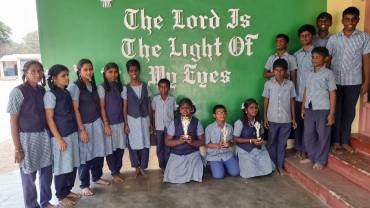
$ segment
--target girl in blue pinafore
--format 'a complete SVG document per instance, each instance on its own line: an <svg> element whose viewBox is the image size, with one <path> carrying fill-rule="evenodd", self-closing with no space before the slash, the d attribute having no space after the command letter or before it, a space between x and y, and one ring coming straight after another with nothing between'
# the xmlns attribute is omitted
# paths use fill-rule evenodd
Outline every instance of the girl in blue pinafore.
<svg viewBox="0 0 370 208"><path fill-rule="evenodd" d="M22 182L24 202L26 208L45 207L55 207L49 203L52 197L51 187L52 179L52 169L51 148L50 139L47 133L43 97L45 93L44 85L45 81L43 66L37 61L29 61L24 64L22 79L24 83L14 88L10 93L7 111L10 115L10 124L15 150L15 162L20 164L20 173ZM40 200L40 205L37 200L37 192L35 182L37 172L39 172ZM41 82L41 85L37 84Z"/></svg>
<svg viewBox="0 0 370 208"><path fill-rule="evenodd" d="M67 67L63 65L55 64L48 71L48 78L47 80L50 90L45 93L44 97L44 101L47 121L52 138L51 141L53 162L54 184L55 184L56 196L58 198L60 207L70 207L76 204L77 199L81 198L81 195L70 191L74 187L77 169L80 165L78 129L73 108L72 99L70 94L66 89L69 83L69 71Z"/></svg>
<svg viewBox="0 0 370 208"><path fill-rule="evenodd" d="M79 177L81 182L80 187L84 196L90 196L94 195L93 191L90 188L90 172L91 170L92 179L95 183L103 185L109 185L110 182L101 178L103 173L102 171L105 153L104 142L105 137L104 135L103 124L100 118L99 98L95 81L92 62L87 59L81 59L77 65L77 75L78 79L67 88L72 97L75 114L79 131L80 143L79 142L80 150L80 160Z"/></svg>
<svg viewBox="0 0 370 208"><path fill-rule="evenodd" d="M114 182L119 183L123 183L123 176L120 172L122 166L122 162L124 151L126 147L126 135L124 132L123 109L123 100L121 97L122 87L122 83L120 77L119 68L116 63L109 63L105 65L103 74L104 82L98 86L98 92L100 99L100 104L101 116L103 120L104 126L104 130L106 138L105 141L106 160L112 176Z"/></svg>
<svg viewBox="0 0 370 208"><path fill-rule="evenodd" d="M257 134L255 125L257 121L260 125L260 137L262 137L263 131L263 126L258 113L258 105L255 99L247 99L243 105L243 113L242 118L236 121L234 125L234 141L237 145L236 146L236 152L239 162L240 172L240 176L244 178L249 178L259 176L267 175L271 173L275 168L273 163L269 156L269 154L262 140L257 139Z"/></svg>

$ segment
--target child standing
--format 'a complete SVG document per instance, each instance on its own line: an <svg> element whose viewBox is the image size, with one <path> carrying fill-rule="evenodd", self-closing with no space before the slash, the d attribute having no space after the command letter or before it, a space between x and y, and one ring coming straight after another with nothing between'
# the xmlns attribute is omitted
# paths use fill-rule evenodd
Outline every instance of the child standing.
<svg viewBox="0 0 370 208"><path fill-rule="evenodd" d="M45 93L44 99L47 123L52 136L51 141L52 147L53 165L54 181L57 199L58 198L61 207L70 207L75 205L75 200L81 198L81 195L71 192L75 182L77 169L80 165L79 150L79 145L78 130L74 113L71 95L66 89L69 83L69 71L67 67L62 65L57 64L52 66L48 71L48 78L47 80L50 90Z"/></svg>
<svg viewBox="0 0 370 208"><path fill-rule="evenodd" d="M119 183L123 183L123 175L121 175L120 171L122 167L122 162L124 151L126 147L126 135L124 132L123 107L123 100L121 97L122 87L122 83L120 77L119 68L116 63L109 63L105 65L103 74L104 82L98 86L98 92L100 100L100 110L101 116L103 120L105 136L106 136L105 143L106 160L112 176L114 182Z"/></svg>
<svg viewBox="0 0 370 208"><path fill-rule="evenodd" d="M139 76L141 68L139 63L136 59L127 60L126 67L127 71L130 77L130 82L124 87L121 95L124 101L124 118L126 122L124 125L125 131L128 135L128 145L131 163L132 167L136 168L135 176L143 175L145 177L147 176L144 171L148 166L150 142L150 115L152 115L151 102L151 95L150 90L147 84L141 81Z"/></svg>
<svg viewBox="0 0 370 208"><path fill-rule="evenodd" d="M287 61L288 65L288 72L285 76L289 77L294 83L296 79L296 75L297 65L296 58L292 55L291 55L287 52L289 41L289 37L285 34L278 34L275 41L276 53L270 56L267 61L265 65L264 77L266 78L270 78L274 76L273 69L273 62L279 58L285 59Z"/></svg>
<svg viewBox="0 0 370 208"><path fill-rule="evenodd" d="M314 67L314 72L310 72L307 79L303 101L302 110L302 119L304 116L304 141L308 155L307 159L300 161L303 163L314 163L313 169L322 169L327 162L330 145L330 137L331 125L333 125L335 120L334 117L335 110L336 90L335 80L333 72L325 67L325 62L327 61L329 54L328 50L324 47L317 47L312 50L312 63Z"/></svg>
<svg viewBox="0 0 370 208"><path fill-rule="evenodd" d="M321 12L317 17L316 21L316 25L318 30L318 34L314 36L313 41L313 45L315 46L319 46L326 47L328 41L330 36L329 29L331 27L332 23L332 15L326 12Z"/></svg>
<svg viewBox="0 0 370 208"><path fill-rule="evenodd" d="M73 102L74 110L79 131L80 141L80 158L79 177L81 182L80 187L84 196L90 196L94 195L93 191L90 188L90 172L91 170L92 179L95 183L103 185L110 185L109 181L102 179L102 170L105 156L103 124L100 118L99 99L93 71L93 66L91 61L87 59L81 59L77 65L77 81L71 84L67 88L71 95Z"/></svg>
<svg viewBox="0 0 370 208"><path fill-rule="evenodd" d="M253 99L247 99L243 104L243 113L242 118L236 121L234 125L234 140L237 145L236 148L236 153L238 157L240 169L240 173L241 177L245 178L249 178L258 176L262 176L270 174L275 168L275 166L271 159L262 139L263 137L263 126L260 119L257 101Z"/></svg>
<svg viewBox="0 0 370 208"><path fill-rule="evenodd" d="M297 120L297 127L294 132L295 136L295 148L297 151L297 155L299 159L305 159L306 157L305 148L303 140L303 136L304 126L303 120L300 115L301 115L301 110L302 102L304 91L305 84L307 79L307 74L313 70L312 65L311 57L312 57L311 53L314 47L312 43L315 32L315 27L311 25L307 24L302 26L298 30L298 34L301 44L301 48L297 52L293 53L296 58L298 66L297 73L297 79L295 85L297 94L296 101L295 112L295 116Z"/></svg>
<svg viewBox="0 0 370 208"><path fill-rule="evenodd" d="M169 148L165 144L165 136L169 125L174 118L174 113L176 109L176 101L175 97L169 95L170 85L170 81L164 78L158 81L158 87L160 94L154 97L152 103L152 107L154 116L156 132L157 157L158 157L159 166L164 173L169 156Z"/></svg>
<svg viewBox="0 0 370 208"><path fill-rule="evenodd" d="M359 19L360 14L358 9L354 7L350 7L343 11L342 17L343 31L335 34L330 37L328 42L327 47L331 56L331 68L334 72L337 88L336 116L336 121L333 127L333 132L332 139L334 143L333 150L335 151L342 147L351 153L355 152L349 144L352 123L355 116L355 107L360 93L364 94L368 92L369 85L370 51L370 37L366 32L362 32L356 29Z"/></svg>
<svg viewBox="0 0 370 208"><path fill-rule="evenodd" d="M178 109L179 116L172 121L168 128L165 143L171 148L171 152L165 171L163 181L173 183L184 183L192 181L202 182L203 170L203 164L199 149L200 146L204 145L204 131L201 122L194 116L191 115L196 111L195 107L190 99L185 98L180 101Z"/></svg>
<svg viewBox="0 0 370 208"><path fill-rule="evenodd" d="M271 158L277 168L279 174L283 175L283 167L285 156L285 149L292 125L295 130L297 126L295 119L295 96L296 96L293 82L284 78L287 70L287 62L283 59L278 59L274 62L273 66L275 77L266 82L262 96L264 97L264 127L269 129L268 142L268 150Z"/></svg>
<svg viewBox="0 0 370 208"><path fill-rule="evenodd" d="M213 109L213 116L215 120L212 124L208 125L205 131L205 142L207 150L206 159L210 164L212 174L213 178L218 179L223 179L225 174L225 167L227 172L231 176L239 176L239 168L238 163L233 153L229 148L233 145L232 136L233 129L230 124L226 123L227 112L225 106L221 105L215 105Z"/></svg>
<svg viewBox="0 0 370 208"><path fill-rule="evenodd" d="M51 187L52 179L52 164L50 139L46 130L46 124L43 97L45 93L44 87L45 79L43 67L41 63L37 61L29 61L24 64L22 79L24 83L14 88L10 93L7 111L10 115L10 123L12 136L15 149L15 162L20 164L20 173L22 182L24 202L26 208L37 207L55 207L49 203L52 197ZM40 205L37 201L37 192L35 182L37 172L39 172L40 192ZM42 85L39 85L40 81Z"/></svg>

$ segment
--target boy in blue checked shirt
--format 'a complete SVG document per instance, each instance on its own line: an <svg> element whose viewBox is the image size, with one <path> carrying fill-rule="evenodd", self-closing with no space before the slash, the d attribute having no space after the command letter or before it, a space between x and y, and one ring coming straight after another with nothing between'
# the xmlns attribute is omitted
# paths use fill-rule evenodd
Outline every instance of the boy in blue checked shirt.
<svg viewBox="0 0 370 208"><path fill-rule="evenodd" d="M314 163L313 168L318 170L322 169L327 162L330 145L331 126L334 124L335 116L336 86L333 72L325 67L325 63L327 62L329 55L328 50L324 47L317 47L312 50L312 63L315 71L308 73L308 75L302 105L301 117L304 118L304 143L308 154L308 158L300 161L303 163Z"/></svg>
<svg viewBox="0 0 370 208"><path fill-rule="evenodd" d="M356 27L359 21L359 10L355 7L349 7L343 11L342 16L343 31L335 34L330 37L328 42L327 47L331 56L331 68L334 72L337 89L336 116L336 121L333 128L332 141L334 142L333 149L334 152L338 150L342 147L353 154L354 151L349 144L349 140L351 132L351 127L355 114L355 107L360 93L364 94L368 92L369 85L370 57L370 38L368 33L356 30Z"/></svg>
<svg viewBox="0 0 370 208"><path fill-rule="evenodd" d="M269 139L268 144L268 149L271 159L276 165L277 174L283 175L283 167L285 156L285 149L292 125L295 130L297 126L295 119L295 97L296 95L293 82L284 78L288 67L287 61L283 59L277 59L273 65L273 69L275 77L266 82L262 96L264 97L264 127L269 129L268 136Z"/></svg>

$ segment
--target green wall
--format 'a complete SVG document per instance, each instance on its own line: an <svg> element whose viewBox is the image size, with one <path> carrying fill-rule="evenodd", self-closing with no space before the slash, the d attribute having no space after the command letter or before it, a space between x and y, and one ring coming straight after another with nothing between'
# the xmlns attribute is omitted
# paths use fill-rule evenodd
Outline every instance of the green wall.
<svg viewBox="0 0 370 208"><path fill-rule="evenodd" d="M105 63L112 61L117 62L121 68L121 75L127 84L128 78L125 67L125 63L128 59L121 54L122 40L126 38L136 38L136 44L139 38L143 39L144 43L152 46L157 44L161 46L161 55L157 58L151 55L149 63L145 58L140 57L137 44L134 45L137 58L142 65L141 77L145 81L150 81L149 66L164 66L166 71L177 73L176 86L171 93L179 97L190 97L195 103L198 110L196 116L203 120L206 124L211 121L211 109L214 104L221 103L228 107L230 124L240 116L240 105L247 98L252 97L262 101L261 95L264 82L262 75L264 65L269 55L274 52L274 36L279 33L287 33L291 39L289 51L292 52L299 48L296 31L300 25L307 23L314 24L316 15L321 12L326 10L326 0L236 0L232 1L214 0L189 0L185 1L165 0L143 0L139 1L131 0L113 0L111 8L103 8L100 0L37 0L37 6L42 60L46 69L53 64L60 63L68 66L72 71L72 80L76 78L73 68L80 58L86 57L93 60L97 82L101 82L102 78L100 73ZM222 55L216 56L213 50L213 60L203 57L197 62L192 61L190 56L184 57L169 57L171 49L168 38L176 38L176 46L180 47L183 43L190 45L194 43L200 43L204 37L212 44L218 36L221 43L220 51ZM197 28L173 29L174 19L172 9L183 9L183 17L205 15L211 17L212 8L220 19L220 26L215 29L208 28L204 29ZM129 8L136 9L145 8L145 14L154 17L160 15L163 19L161 30L153 29L151 33L143 29L129 30L124 24L125 10ZM227 71L231 72L230 81L226 84L221 82L211 83L209 79L206 87L200 87L199 83L191 84L184 82L184 68L185 64L196 64L196 72L218 72ZM245 50L241 56L232 56L228 50L229 41L234 37L244 37L249 34L254 35L258 34L258 39L254 40L251 50L252 55L247 55ZM228 9L239 9L239 15L250 15L249 28L238 27L234 29L227 29L226 26L231 20ZM156 94L157 90L155 85L151 85L151 90ZM140 13L136 22L140 23Z"/></svg>

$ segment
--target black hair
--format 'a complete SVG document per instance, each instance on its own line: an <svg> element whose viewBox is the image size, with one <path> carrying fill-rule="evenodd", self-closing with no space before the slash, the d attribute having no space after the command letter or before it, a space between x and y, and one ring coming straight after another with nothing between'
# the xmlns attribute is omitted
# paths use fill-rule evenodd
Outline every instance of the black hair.
<svg viewBox="0 0 370 208"><path fill-rule="evenodd" d="M278 68L276 67L280 67L284 69L285 70L289 69L288 68L288 64L286 60L281 58L279 58L275 60L273 64L273 69Z"/></svg>
<svg viewBox="0 0 370 208"><path fill-rule="evenodd" d="M196 110L196 108L191 100L192 99L186 98L184 98L180 100L179 103L177 110L177 114L180 118L181 116L180 111L180 107L185 104L187 104L191 106L192 107L192 111L191 114L195 114Z"/></svg>
<svg viewBox="0 0 370 208"><path fill-rule="evenodd" d="M350 15L354 15L354 16L358 17L360 16L360 12L358 8L354 7L349 7L343 11L342 16L342 17L348 14Z"/></svg>
<svg viewBox="0 0 370 208"><path fill-rule="evenodd" d="M77 77L78 77L75 83L78 87L78 88L82 89L80 88L86 89L86 85L83 81L80 75L81 71L82 68L84 64L89 64L93 66L92 62L88 59L86 58L80 59L77 65ZM96 82L95 80L94 73L91 80L91 84L92 88L94 91L97 90Z"/></svg>
<svg viewBox="0 0 370 208"><path fill-rule="evenodd" d="M257 104L257 109L259 106L256 100L252 98L249 98L244 101L243 106L244 108L242 110L242 120L244 120L248 121L248 118L245 112L248 107L253 104ZM255 120L260 122L261 120L259 108L256 116L255 119Z"/></svg>
<svg viewBox="0 0 370 208"><path fill-rule="evenodd" d="M213 114L215 114L218 109L223 109L226 113L227 111L225 106L221 104L218 104L214 106L213 109Z"/></svg>
<svg viewBox="0 0 370 208"><path fill-rule="evenodd" d="M288 43L289 43L289 37L285 34L279 34L275 37L277 38L275 39L282 38Z"/></svg>
<svg viewBox="0 0 370 208"><path fill-rule="evenodd" d="M331 23L332 21L332 15L330 13L326 12L323 12L319 14L316 19L316 23L321 19L328 19Z"/></svg>
<svg viewBox="0 0 370 208"><path fill-rule="evenodd" d="M166 84L170 89L170 82L167 78L163 78L158 81L158 86L161 84Z"/></svg>
<svg viewBox="0 0 370 208"><path fill-rule="evenodd" d="M53 77L57 77L61 72L65 71L69 72L68 68L65 66L60 64L56 64L52 66L48 71L48 76L47 81L49 88L53 90L57 88L56 87L53 82ZM66 85L65 88L67 87Z"/></svg>
<svg viewBox="0 0 370 208"><path fill-rule="evenodd" d="M126 64L127 74L129 71L130 67L134 66L137 67L137 68L140 72L141 68L139 61L135 59L131 59L127 61Z"/></svg>
<svg viewBox="0 0 370 208"><path fill-rule="evenodd" d="M329 52L327 48L325 47L316 47L312 50L311 54L313 55L315 53L320 55L324 57L328 57L329 56Z"/></svg>
<svg viewBox="0 0 370 208"><path fill-rule="evenodd" d="M111 89L111 88L107 79L106 80L105 72L108 70L113 68L117 70L118 72L118 77L116 82L116 86L121 93L123 87L122 86L122 81L121 81L119 68L117 64L113 62L109 62L104 66L103 77L104 80L103 85L104 89L109 92Z"/></svg>
<svg viewBox="0 0 370 208"><path fill-rule="evenodd" d="M28 61L24 64L22 72L23 72L22 79L23 83L26 83L26 75L28 71L32 65L38 65L41 69L43 72L44 70L43 66L39 61L35 60L32 60ZM41 82L41 86L44 87L45 87L46 83L46 79L44 74L43 74Z"/></svg>
<svg viewBox="0 0 370 208"><path fill-rule="evenodd" d="M316 30L314 26L310 24L306 24L302 26L298 29L298 35L299 37L301 33L306 32L306 31L311 33L313 37L316 33Z"/></svg>

